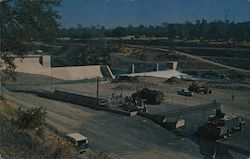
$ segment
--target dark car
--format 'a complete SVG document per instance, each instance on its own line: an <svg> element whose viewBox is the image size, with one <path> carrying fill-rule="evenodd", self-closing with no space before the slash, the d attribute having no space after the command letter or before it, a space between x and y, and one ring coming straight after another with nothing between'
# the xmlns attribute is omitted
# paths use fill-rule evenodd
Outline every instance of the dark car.
<svg viewBox="0 0 250 159"><path fill-rule="evenodd" d="M187 89L182 89L177 92L178 94L186 96L191 97L193 93Z"/></svg>

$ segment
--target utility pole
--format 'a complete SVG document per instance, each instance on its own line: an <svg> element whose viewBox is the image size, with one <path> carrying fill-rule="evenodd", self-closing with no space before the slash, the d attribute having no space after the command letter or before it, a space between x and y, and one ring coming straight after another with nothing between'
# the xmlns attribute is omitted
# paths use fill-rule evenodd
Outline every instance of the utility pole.
<svg viewBox="0 0 250 159"><path fill-rule="evenodd" d="M235 104L234 100L235 102L235 97L233 93L232 95L233 107L233 111L232 109L233 113L234 116L235 113Z"/></svg>
<svg viewBox="0 0 250 159"><path fill-rule="evenodd" d="M97 103L98 105L99 97L99 81L100 83L99 79L99 75L97 78L97 88L96 93Z"/></svg>
<svg viewBox="0 0 250 159"><path fill-rule="evenodd" d="M2 69L3 65L3 62L4 64L2 57L2 24L0 21L0 68L2 68L0 71L0 101L1 101L3 96L2 91L2 78L3 72L2 71L3 67Z"/></svg>
<svg viewBox="0 0 250 159"><path fill-rule="evenodd" d="M2 77L3 73L1 69L0 71L0 101L1 101L3 97L2 90ZM2 52L0 48L0 69L2 66L2 62L3 64L2 59ZM1 44L0 46L1 48Z"/></svg>
<svg viewBox="0 0 250 159"><path fill-rule="evenodd" d="M121 92L120 96L123 97L123 82L121 82Z"/></svg>
<svg viewBox="0 0 250 159"><path fill-rule="evenodd" d="M1 101L3 96L2 93L2 73L1 71L0 78L0 101Z"/></svg>
<svg viewBox="0 0 250 159"><path fill-rule="evenodd" d="M51 72L50 79L50 89L52 93L53 91L53 86L52 88L53 84L52 86L53 78L52 67L50 67L50 74Z"/></svg>

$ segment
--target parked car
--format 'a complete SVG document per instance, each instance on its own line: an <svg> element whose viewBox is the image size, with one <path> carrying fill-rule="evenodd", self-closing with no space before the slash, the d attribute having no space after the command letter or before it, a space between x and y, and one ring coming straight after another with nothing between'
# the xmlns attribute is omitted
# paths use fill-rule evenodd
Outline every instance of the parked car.
<svg viewBox="0 0 250 159"><path fill-rule="evenodd" d="M177 92L177 93L181 95L188 96L189 97L193 95L193 93L187 89L182 89Z"/></svg>

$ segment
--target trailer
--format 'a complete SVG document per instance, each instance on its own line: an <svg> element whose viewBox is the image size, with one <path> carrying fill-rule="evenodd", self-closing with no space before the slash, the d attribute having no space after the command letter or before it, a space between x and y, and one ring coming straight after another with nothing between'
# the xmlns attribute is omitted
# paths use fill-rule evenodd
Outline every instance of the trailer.
<svg viewBox="0 0 250 159"><path fill-rule="evenodd" d="M187 107L182 108L165 112L154 114L152 114L144 112L139 112L138 114L143 117L151 120L163 127L169 130L173 130L176 129L183 127L187 124L184 118L183 119L183 115L192 113L197 112L203 112L203 114L207 114L208 112L213 110L220 109L222 105L214 100L213 102L207 104L195 106Z"/></svg>

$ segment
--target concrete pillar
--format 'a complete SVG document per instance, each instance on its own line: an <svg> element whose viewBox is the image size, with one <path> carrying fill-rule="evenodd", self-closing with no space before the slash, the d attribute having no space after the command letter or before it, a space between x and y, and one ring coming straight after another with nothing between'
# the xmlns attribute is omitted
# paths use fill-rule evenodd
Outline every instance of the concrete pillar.
<svg viewBox="0 0 250 159"><path fill-rule="evenodd" d="M41 57L41 64L43 67L47 67L50 68L51 66L51 56L47 55L45 55Z"/></svg>
<svg viewBox="0 0 250 159"><path fill-rule="evenodd" d="M177 69L178 63L177 61L171 61L173 62L169 62L168 65L169 68L175 70Z"/></svg>
<svg viewBox="0 0 250 159"><path fill-rule="evenodd" d="M159 63L157 63L156 66L156 71L159 71Z"/></svg>
<svg viewBox="0 0 250 159"><path fill-rule="evenodd" d="M173 62L173 67L172 68L173 70L177 70L178 62L176 61Z"/></svg>
<svg viewBox="0 0 250 159"><path fill-rule="evenodd" d="M132 74L136 73L135 72L135 66L136 65L132 64L131 71Z"/></svg>

